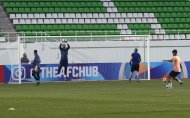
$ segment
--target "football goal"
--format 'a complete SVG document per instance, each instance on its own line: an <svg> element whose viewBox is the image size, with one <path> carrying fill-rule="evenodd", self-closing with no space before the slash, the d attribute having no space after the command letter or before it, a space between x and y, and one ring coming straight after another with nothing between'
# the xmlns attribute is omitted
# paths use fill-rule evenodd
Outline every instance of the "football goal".
<svg viewBox="0 0 190 118"><path fill-rule="evenodd" d="M140 71L139 78L143 80L150 80L150 57L149 53L150 49L150 35L101 35L79 36L26 36L20 35L15 42L10 42L4 43L5 48L4 49L6 57L4 61L8 66L6 67L10 70L9 83L18 83L27 82L27 79L32 78L31 73L30 63L34 58L33 50L38 50L39 56L40 54L42 68L45 73L41 73L41 77L42 81L46 81L48 74L48 81L50 81L52 76L53 78L56 73L50 73L51 69L55 69L50 67L48 71L45 67L49 67L49 65L54 66L59 63L61 56L59 48L60 43L65 40L69 43L71 47L69 51L68 57L70 68L75 67L72 65L77 65L84 64L88 65L88 63L92 64L92 65L96 63L100 64L109 63L116 63L120 65L117 80L124 80L129 78L130 67L129 63L131 55L136 47L141 56ZM26 64L21 63L21 58L24 53L26 53L28 58L30 62ZM74 74L75 76L78 71L72 71L67 75L71 74L72 79L72 72L76 72ZM108 66L104 71L110 73ZM97 80L99 80L98 77L97 75ZM86 73L88 73L88 69ZM59 79L56 80L59 81Z"/></svg>

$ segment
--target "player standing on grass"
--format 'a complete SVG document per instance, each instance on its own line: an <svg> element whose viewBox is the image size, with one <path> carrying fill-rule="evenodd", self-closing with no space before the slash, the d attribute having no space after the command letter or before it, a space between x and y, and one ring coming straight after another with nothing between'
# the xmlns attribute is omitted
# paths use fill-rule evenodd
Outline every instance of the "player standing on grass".
<svg viewBox="0 0 190 118"><path fill-rule="evenodd" d="M66 75L67 74L68 60L68 50L70 49L70 45L68 44L66 40L65 40L60 44L59 48L61 52L61 57L58 69L58 73L59 75L62 68L63 66L64 68L64 74Z"/></svg>
<svg viewBox="0 0 190 118"><path fill-rule="evenodd" d="M183 84L181 80L176 77L181 73L182 69L181 62L181 60L179 56L177 56L177 51L175 48L172 52L173 54L173 58L170 60L162 60L168 62L173 62L173 69L169 74L167 78L168 85L167 86L168 88L172 88L172 83L171 79L173 79L179 82L181 86L181 84Z"/></svg>
<svg viewBox="0 0 190 118"><path fill-rule="evenodd" d="M129 82L131 82L132 76L134 71L136 71L136 76L135 76L138 81L139 81L139 70L141 59L141 57L139 53L138 54L138 50L136 47L134 50L134 53L132 53L130 61L131 69L130 75Z"/></svg>
<svg viewBox="0 0 190 118"><path fill-rule="evenodd" d="M35 79L37 83L36 85L39 85L40 83L40 71L41 73L40 66L41 60L38 54L37 50L34 50L34 59L31 63L33 69L32 74L32 75Z"/></svg>

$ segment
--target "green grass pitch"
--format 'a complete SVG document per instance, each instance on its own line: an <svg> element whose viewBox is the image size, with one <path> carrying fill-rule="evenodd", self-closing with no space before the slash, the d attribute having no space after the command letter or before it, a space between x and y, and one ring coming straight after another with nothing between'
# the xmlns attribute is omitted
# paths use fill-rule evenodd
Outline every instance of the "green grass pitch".
<svg viewBox="0 0 190 118"><path fill-rule="evenodd" d="M134 81L130 83L127 81L108 81L74 82L52 83L43 83L39 86L34 86L34 84L8 85L0 85L0 118L190 118L190 81L184 78L184 85L181 86L177 83L173 81L173 89L168 91L165 87L165 83L160 80L143 81L139 82ZM12 107L13 107L17 110L13 111L7 110Z"/></svg>

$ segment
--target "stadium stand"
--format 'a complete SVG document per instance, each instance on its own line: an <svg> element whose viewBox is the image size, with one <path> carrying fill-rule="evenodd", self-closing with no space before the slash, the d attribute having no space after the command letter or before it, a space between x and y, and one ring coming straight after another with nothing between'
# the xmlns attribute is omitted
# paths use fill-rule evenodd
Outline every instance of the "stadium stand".
<svg viewBox="0 0 190 118"><path fill-rule="evenodd" d="M140 34L142 35L151 34L153 39L190 39L190 1L186 0L133 0L71 0L30 0L2 0L3 5L18 32L28 32L27 35L34 35L30 32L46 32L50 35L101 35L106 34L110 35L123 34Z"/></svg>

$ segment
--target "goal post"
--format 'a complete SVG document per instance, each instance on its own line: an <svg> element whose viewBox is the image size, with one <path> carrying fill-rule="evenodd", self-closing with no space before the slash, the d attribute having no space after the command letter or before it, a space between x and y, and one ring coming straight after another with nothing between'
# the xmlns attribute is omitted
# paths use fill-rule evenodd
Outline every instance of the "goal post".
<svg viewBox="0 0 190 118"><path fill-rule="evenodd" d="M21 78L19 77L22 77L21 72L20 72L22 69L20 62L20 53L21 49L20 44L21 44L19 36L18 36L14 39L18 39L16 40L9 40L9 39L5 42L1 42L0 53L0 54L2 58L0 61L1 65L3 65L4 70L2 71L2 75L4 75L3 82L11 84L16 84L21 83Z"/></svg>
<svg viewBox="0 0 190 118"><path fill-rule="evenodd" d="M132 44L133 49L134 48L138 48L139 51L138 52L140 53L141 57L140 69L139 72L140 72L139 77L141 80L149 80L151 79L150 74L150 44L151 36L149 35L126 35L125 37L124 35L124 40L128 41L132 41L131 40L135 42L136 43ZM131 67L127 68L130 69L130 68ZM129 76L129 73L128 74Z"/></svg>
<svg viewBox="0 0 190 118"><path fill-rule="evenodd" d="M17 47L18 60L17 64L20 71L18 71L18 83L20 84L23 82L29 82L23 76L23 70L22 72L23 65L20 61L23 53L27 54L30 61L34 58L33 52L35 49L39 51L39 54L43 65L47 66L53 64L58 64L60 60L61 54L60 56L59 45L65 38L71 46L69 53L69 64L92 63L121 63L120 72L122 69L122 65L123 63L123 70L120 74L122 73L124 75L118 75L121 77L120 80L124 80L129 78L130 67L129 64L131 53L133 52L134 48L138 48L141 55L142 60L140 66L140 79L145 80L150 80L150 35L101 35L79 36L22 36L22 35L17 37ZM27 73L32 73L27 70L29 67L26 66L24 71ZM45 74L41 76L46 76ZM43 82L44 81L42 77ZM107 71L109 70L104 70Z"/></svg>

